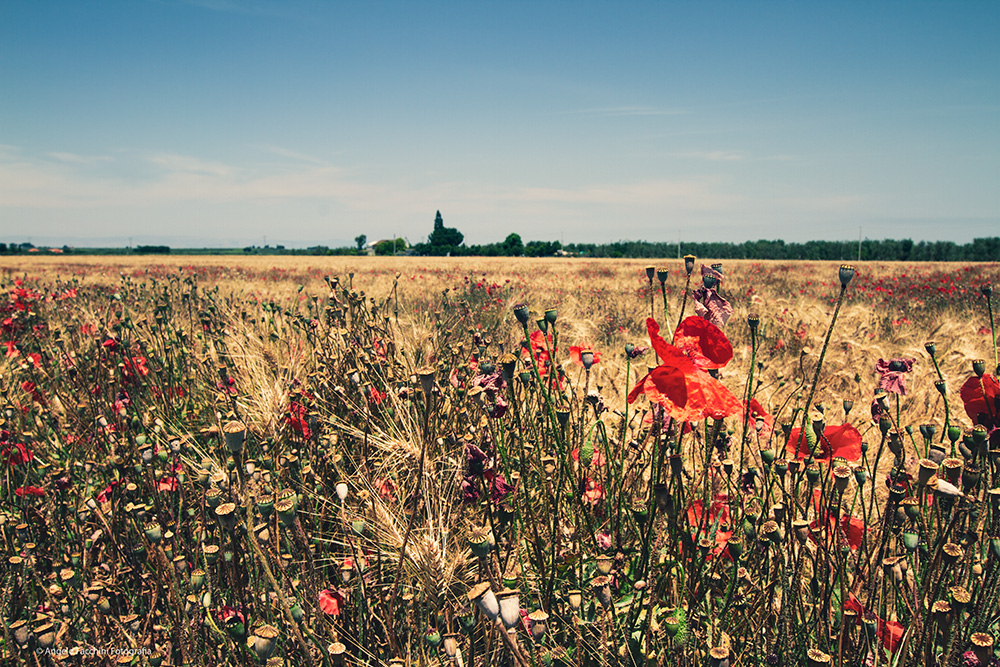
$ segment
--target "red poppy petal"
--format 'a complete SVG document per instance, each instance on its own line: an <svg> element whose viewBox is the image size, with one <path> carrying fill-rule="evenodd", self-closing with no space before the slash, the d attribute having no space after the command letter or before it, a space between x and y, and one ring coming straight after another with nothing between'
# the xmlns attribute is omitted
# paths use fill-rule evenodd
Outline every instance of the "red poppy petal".
<svg viewBox="0 0 1000 667"><path fill-rule="evenodd" d="M699 366L703 368L720 368L726 365L733 357L733 348L727 337L718 327L702 317L692 316L685 319L674 333L674 344L684 352L697 360Z"/></svg>
<svg viewBox="0 0 1000 667"><path fill-rule="evenodd" d="M857 461L861 459L862 437L859 431L853 426L849 424L826 426L824 433L817 446L817 451L813 458L817 460L826 460L838 457L851 461ZM801 429L792 429L786 444L786 451L796 458L804 458L809 455L808 446L804 437L800 437Z"/></svg>
<svg viewBox="0 0 1000 667"><path fill-rule="evenodd" d="M741 412L742 404L722 383L703 372L697 372L687 376L687 381L689 398L688 402L697 406L701 416L685 421L695 421L710 417L717 420Z"/></svg>
<svg viewBox="0 0 1000 667"><path fill-rule="evenodd" d="M994 408L1000 401L1000 385L994 377L989 374L984 374L981 380L976 376L971 377L961 386L960 394L967 414L974 423L980 423L978 420L980 415L996 417Z"/></svg>
<svg viewBox="0 0 1000 667"><path fill-rule="evenodd" d="M659 334L660 328L654 318L647 318L646 323L648 332L652 346L661 360L666 364L681 354L680 350L666 342Z"/></svg>
<svg viewBox="0 0 1000 667"><path fill-rule="evenodd" d="M337 616L340 612L340 606L339 595L332 593L327 589L325 589L319 593L319 605L322 611L327 614Z"/></svg>
<svg viewBox="0 0 1000 667"><path fill-rule="evenodd" d="M647 398L651 401L668 408L668 413L672 409L683 409L688 401L688 390L685 375L681 370L671 366L661 365L652 371L644 385Z"/></svg>
<svg viewBox="0 0 1000 667"><path fill-rule="evenodd" d="M633 403L637 397L645 392L645 384L650 375L648 374L640 379L627 396L627 403Z"/></svg>
<svg viewBox="0 0 1000 667"><path fill-rule="evenodd" d="M839 457L851 461L857 461L861 459L862 453L862 435L851 423L837 426L827 426L824 431L824 437L830 445L831 457L835 458Z"/></svg>

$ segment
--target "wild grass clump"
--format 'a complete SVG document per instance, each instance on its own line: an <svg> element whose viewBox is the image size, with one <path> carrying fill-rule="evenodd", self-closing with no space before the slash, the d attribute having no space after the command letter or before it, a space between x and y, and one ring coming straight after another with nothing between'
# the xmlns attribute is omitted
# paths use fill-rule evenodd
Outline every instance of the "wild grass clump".
<svg viewBox="0 0 1000 667"><path fill-rule="evenodd" d="M242 266L122 271L117 280L5 274L0 319L2 409L0 502L2 662L40 665L57 662L252 665L516 664L522 665L991 665L1000 617L1000 395L989 267L916 275L932 288L911 290L914 272L887 278L849 267L701 266L691 256L674 267L587 265L576 276L550 262L522 275L521 265L394 267L326 274L313 269Z"/></svg>

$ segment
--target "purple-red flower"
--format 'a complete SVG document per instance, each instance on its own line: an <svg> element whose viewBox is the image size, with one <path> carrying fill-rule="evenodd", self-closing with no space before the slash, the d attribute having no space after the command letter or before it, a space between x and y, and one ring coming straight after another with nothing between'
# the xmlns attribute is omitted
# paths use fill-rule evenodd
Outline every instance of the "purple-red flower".
<svg viewBox="0 0 1000 667"><path fill-rule="evenodd" d="M722 281L723 277L721 273L710 267L702 265L703 286L693 291L692 294L696 315L705 319L719 327L724 327L733 313L733 306L725 299L719 295L715 287Z"/></svg>
<svg viewBox="0 0 1000 667"><path fill-rule="evenodd" d="M887 361L880 358L875 367L875 371L880 375L878 387L888 392L900 395L906 395L905 374L911 371L914 363L914 359L908 359L898 358Z"/></svg>

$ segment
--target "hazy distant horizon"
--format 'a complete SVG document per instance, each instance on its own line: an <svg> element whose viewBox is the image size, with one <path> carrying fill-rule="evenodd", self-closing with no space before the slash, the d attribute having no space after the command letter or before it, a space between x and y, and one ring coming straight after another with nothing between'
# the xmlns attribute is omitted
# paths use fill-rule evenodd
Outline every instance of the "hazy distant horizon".
<svg viewBox="0 0 1000 667"><path fill-rule="evenodd" d="M437 210L474 245L500 241L511 231L531 240L604 243L621 239L654 241L845 240L864 238L968 242L1000 230L1000 39L1000 2L882 2L550 2L514 3L382 0L370 3L258 0L110 0L99 3L39 0L0 5L0 241L97 247L144 237L149 244L194 247L264 245L353 245L353 237L426 239Z"/></svg>

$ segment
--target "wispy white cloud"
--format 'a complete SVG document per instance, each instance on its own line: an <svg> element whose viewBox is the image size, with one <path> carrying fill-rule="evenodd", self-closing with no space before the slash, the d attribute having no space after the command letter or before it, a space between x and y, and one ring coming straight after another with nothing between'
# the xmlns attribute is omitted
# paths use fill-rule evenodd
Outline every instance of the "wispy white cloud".
<svg viewBox="0 0 1000 667"><path fill-rule="evenodd" d="M271 145L265 145L257 147L268 153L294 160L319 165L330 165L327 161L317 157L292 150L277 146Z"/></svg>
<svg viewBox="0 0 1000 667"><path fill-rule="evenodd" d="M195 157L172 154L160 154L147 157L148 162L163 168L167 173L195 173L222 176L228 176L234 174L236 170L228 165L218 162L208 162Z"/></svg>
<svg viewBox="0 0 1000 667"><path fill-rule="evenodd" d="M620 106L616 107L589 108L569 111L569 113L573 114L602 117L643 116L666 116L685 115L691 112L689 110L678 108L665 108L646 106Z"/></svg>
<svg viewBox="0 0 1000 667"><path fill-rule="evenodd" d="M712 151L697 151L678 153L676 157L714 161L721 161L728 162L741 161L745 160L747 156L743 153L739 151L723 150L714 150Z"/></svg>
<svg viewBox="0 0 1000 667"><path fill-rule="evenodd" d="M84 155L67 152L50 152L45 154L51 158L61 162L84 165L93 165L113 161L113 157L105 155Z"/></svg>

